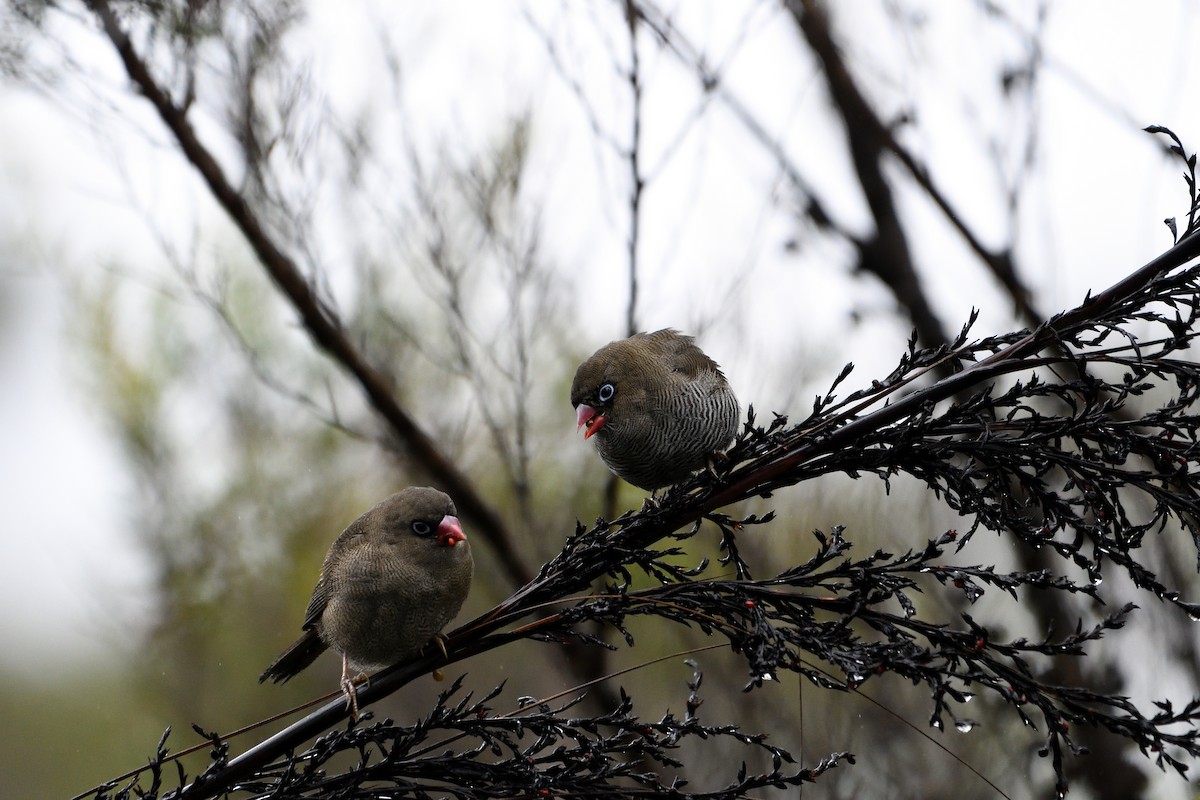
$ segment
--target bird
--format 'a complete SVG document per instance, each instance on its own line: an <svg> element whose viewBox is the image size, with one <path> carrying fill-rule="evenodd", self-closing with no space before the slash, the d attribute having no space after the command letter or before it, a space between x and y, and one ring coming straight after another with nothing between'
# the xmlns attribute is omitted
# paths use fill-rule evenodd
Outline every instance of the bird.
<svg viewBox="0 0 1200 800"><path fill-rule="evenodd" d="M697 346L692 337L668 328L649 333L644 332L604 345L577 368L569 396L577 414L577 430L584 428L584 439L594 438L596 449L610 470L631 484L650 491L678 483L712 462L735 436L740 414L738 401L720 367Z"/></svg>
<svg viewBox="0 0 1200 800"><path fill-rule="evenodd" d="M342 655L341 687L356 720L359 716L355 684L363 680L366 672L381 669L417 654L433 639L446 652L440 631L458 612L468 594L473 574L473 557L450 496L430 487L409 487L389 496L351 523L333 542L325 558L303 622L304 633L266 668L258 680L282 683L298 674L330 647ZM361 674L351 679L352 667Z"/></svg>

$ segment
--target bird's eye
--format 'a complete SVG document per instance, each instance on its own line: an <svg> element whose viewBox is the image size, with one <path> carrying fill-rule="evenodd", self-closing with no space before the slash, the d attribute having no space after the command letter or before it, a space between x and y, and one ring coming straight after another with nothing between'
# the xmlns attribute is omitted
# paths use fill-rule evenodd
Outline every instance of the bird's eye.
<svg viewBox="0 0 1200 800"><path fill-rule="evenodd" d="M412 521L411 530L415 535L424 537L433 534L433 527L428 522L421 520Z"/></svg>
<svg viewBox="0 0 1200 800"><path fill-rule="evenodd" d="M601 402L609 402L615 394L616 389L614 385L610 383L606 383L599 388L598 397Z"/></svg>

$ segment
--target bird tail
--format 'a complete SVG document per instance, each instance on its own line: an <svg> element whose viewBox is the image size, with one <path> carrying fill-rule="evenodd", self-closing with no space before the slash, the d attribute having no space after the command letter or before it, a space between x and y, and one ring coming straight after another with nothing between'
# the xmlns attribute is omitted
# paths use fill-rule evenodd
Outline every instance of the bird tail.
<svg viewBox="0 0 1200 800"><path fill-rule="evenodd" d="M323 652L327 649L327 645L314 630L309 629L269 665L259 678L260 684L269 679L276 684L285 682L307 667Z"/></svg>

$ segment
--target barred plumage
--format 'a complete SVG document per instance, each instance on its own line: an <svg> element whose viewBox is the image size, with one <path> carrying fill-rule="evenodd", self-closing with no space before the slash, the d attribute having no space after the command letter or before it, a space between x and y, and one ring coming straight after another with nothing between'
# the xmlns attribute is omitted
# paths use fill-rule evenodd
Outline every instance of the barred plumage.
<svg viewBox="0 0 1200 800"><path fill-rule="evenodd" d="M640 333L604 346L577 369L570 394L580 427L586 425L585 439L595 436L598 453L613 472L639 488L653 490L679 482L706 465L706 461L733 440L740 415L738 402L719 366L694 344L694 339L669 328L650 333Z"/></svg>

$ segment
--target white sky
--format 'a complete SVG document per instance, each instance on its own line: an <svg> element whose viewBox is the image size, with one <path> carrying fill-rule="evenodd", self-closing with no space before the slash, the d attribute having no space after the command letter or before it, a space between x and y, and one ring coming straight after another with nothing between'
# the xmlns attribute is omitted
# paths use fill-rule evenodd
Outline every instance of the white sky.
<svg viewBox="0 0 1200 800"><path fill-rule="evenodd" d="M148 580L128 525L134 488L88 396L79 359L66 349L66 286L101 263L118 261L150 274L161 268L141 211L130 208L123 181L160 222L183 220L171 235L186 231L197 214L205 231L220 223L172 151L147 144L163 138L150 115L139 112L149 138L76 107L69 114L43 97L0 84L0 442L0 475L7 533L0 538L0 638L31 665L84 657L105 642L112 607L97 599L116 590L134 614ZM314 8L313 68L335 108L351 109L378 86L368 75L380 17L407 59L404 101L425 147L445 138L484 141L505 115L532 101L537 126L532 180L546 199L545 246L569 275L589 337L599 344L620 333L625 299L620 284L603 291L614 264L622 263L626 227L622 165L591 141L577 99L548 63L545 47L525 16L535 17L601 111L613 134L625 136L622 85L612 80L610 46L594 35L599 20L612 21L607 4L485 3L379 4L376 18L350 19L345 4L324 2ZM725 113L714 111L680 142L677 135L697 106L694 83L669 56L642 48L646 87L645 167L656 175L645 200L642 321L645 328L717 321L705 342L746 398L773 391L766 367L749 353L793 351L793 337L838 331L829 376L847 359L859 362L858 381L891 364L904 345L908 330L885 313L893 305L885 292L830 265L843 254L812 244L796 259L780 252L790 227L766 192L776 171ZM1039 92L1040 164L1021 222L1020 250L1039 304L1051 313L1105 286L1168 246L1161 218L1182 212L1184 194L1177 168L1164 162L1140 126L1166 123L1193 146L1200 146L1195 6L1185 3L1072 2L1053 7L1045 42L1049 62ZM974 4L926 3L930 32L898 49L877 2L836 3L852 61L882 97L915 97L924 117L907 142L935 165L935 177L991 244L1009 236L994 202L992 169L976 148L982 131L1000 138L1011 127L989 94L972 94L1001 54L1019 49L1017 40L978 39ZM796 34L769 4L707 3L688 7L701 20L691 29L720 43L730 87L769 125L845 222L865 225L857 196L844 192L846 161L824 109L823 87L793 46ZM913 244L932 283L945 326L954 331L973 305L983 308L980 335L1009 326L1009 310L952 236L933 226ZM753 268L739 298L760 297L750 318L724 319L716 312L734 289L724 275ZM113 74L111 57L95 38L72 29L72 52ZM854 329L846 321L851 310L867 313L868 321ZM931 215L918 204L904 213L924 222ZM335 271L347 256L334 250L329 261Z"/></svg>

